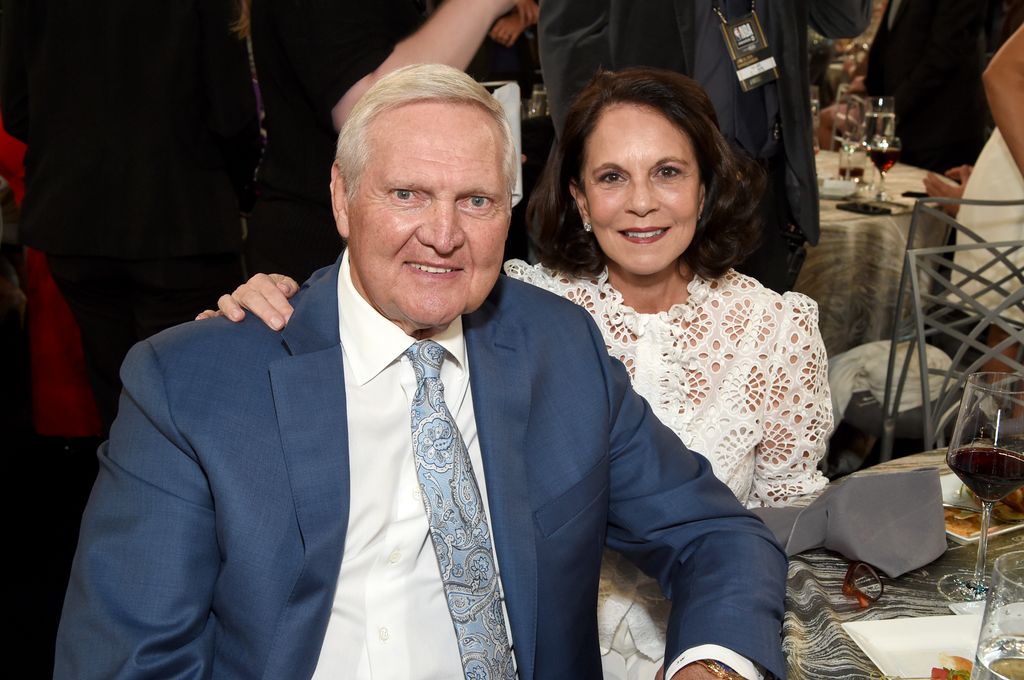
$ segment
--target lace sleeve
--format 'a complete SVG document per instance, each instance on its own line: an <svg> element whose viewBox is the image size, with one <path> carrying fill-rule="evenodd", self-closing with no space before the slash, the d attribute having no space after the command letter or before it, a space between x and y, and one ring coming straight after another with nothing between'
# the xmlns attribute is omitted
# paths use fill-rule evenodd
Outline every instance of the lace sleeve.
<svg viewBox="0 0 1024 680"><path fill-rule="evenodd" d="M817 466L825 451L832 424L831 398L827 378L827 357L818 326L817 306L810 298L798 293L788 293L782 297L782 322L773 347L774 355L769 374L770 388L764 414L764 430L762 439L756 448L754 481L747 506L774 506L786 504L794 498L820 490L827 482Z"/></svg>

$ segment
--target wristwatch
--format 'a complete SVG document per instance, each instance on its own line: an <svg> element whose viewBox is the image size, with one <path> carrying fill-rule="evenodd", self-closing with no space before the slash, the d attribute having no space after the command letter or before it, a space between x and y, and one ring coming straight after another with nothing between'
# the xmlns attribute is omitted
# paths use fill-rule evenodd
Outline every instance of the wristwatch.
<svg viewBox="0 0 1024 680"><path fill-rule="evenodd" d="M724 664L715 660L707 659L702 659L692 662L703 667L717 678L725 680L748 680Z"/></svg>

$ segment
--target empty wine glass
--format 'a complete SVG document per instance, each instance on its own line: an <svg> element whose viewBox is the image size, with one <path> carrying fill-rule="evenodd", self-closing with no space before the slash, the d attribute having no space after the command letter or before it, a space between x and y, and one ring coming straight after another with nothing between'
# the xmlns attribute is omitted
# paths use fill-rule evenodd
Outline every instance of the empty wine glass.
<svg viewBox="0 0 1024 680"><path fill-rule="evenodd" d="M838 135L839 157L838 172L839 178L856 182L859 191L864 182L867 153L865 142L865 100L855 95L848 95L837 105L834 126L834 138Z"/></svg>
<svg viewBox="0 0 1024 680"><path fill-rule="evenodd" d="M949 574L938 581L939 591L948 599L955 601L971 601L984 599L987 588L985 581L985 559L993 505L1024 483L1024 375L1007 373L975 373L968 377L946 459L947 464L982 503L982 517L974 574Z"/></svg>
<svg viewBox="0 0 1024 680"><path fill-rule="evenodd" d="M978 680L998 680L1024 678L1024 551L1006 553L995 560L992 572L992 583L987 598L972 678Z"/></svg>
<svg viewBox="0 0 1024 680"><path fill-rule="evenodd" d="M879 172L880 176L875 200L884 201L889 200L889 195L885 193L885 175L899 159L901 150L901 143L899 137L888 137L876 134L868 143L868 155Z"/></svg>

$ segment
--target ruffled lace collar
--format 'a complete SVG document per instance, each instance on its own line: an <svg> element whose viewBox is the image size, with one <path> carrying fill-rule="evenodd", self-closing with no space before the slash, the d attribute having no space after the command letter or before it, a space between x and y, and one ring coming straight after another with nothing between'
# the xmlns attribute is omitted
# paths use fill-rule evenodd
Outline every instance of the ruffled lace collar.
<svg viewBox="0 0 1024 680"><path fill-rule="evenodd" d="M711 293L713 287L712 283L695 274L687 286L688 294L687 301L675 304L667 310L655 313L641 313L626 304L621 293L608 281L608 271L606 267L591 281L605 305L609 323L636 336L643 335L645 328L644 320L655 318L677 332L682 332L687 322L691 321Z"/></svg>

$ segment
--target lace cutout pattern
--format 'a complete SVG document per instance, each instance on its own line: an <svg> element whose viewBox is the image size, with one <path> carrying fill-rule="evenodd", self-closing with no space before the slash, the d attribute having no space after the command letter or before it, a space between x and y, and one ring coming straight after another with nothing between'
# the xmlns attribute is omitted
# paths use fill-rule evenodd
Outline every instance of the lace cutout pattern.
<svg viewBox="0 0 1024 680"><path fill-rule="evenodd" d="M827 380L827 359L818 329L816 303L799 293L775 294L750 278L733 271L710 283L696 276L689 286L689 301L657 314L639 314L624 304L620 294L608 283L606 272L589 279L576 279L514 259L504 265L507 274L560 295L586 308L598 323L610 354L626 364L636 390L649 402L657 414L692 449L710 458L717 473L747 506L784 505L791 498L819 490L826 482L817 469L832 421ZM752 470L752 478L743 479L733 473L739 468Z"/></svg>
<svg viewBox="0 0 1024 680"><path fill-rule="evenodd" d="M697 277L689 284L689 301L657 314L640 314L625 305L620 294L608 283L606 271L593 279L576 279L514 259L505 265L506 274L563 296L587 309L600 327L610 354L624 362L637 392L647 400L660 419L673 430L688 447L707 456L717 475L747 507L783 505L795 497L819 491L827 482L816 467L824 453L832 419L826 355L818 328L816 303L800 293L777 294L750 278L731 270L718 280L707 281ZM622 559L603 569L599 620L602 645L605 649L624 618L639 650L655 661L663 652L653 631L664 633L664 619L642 591L652 583Z"/></svg>

